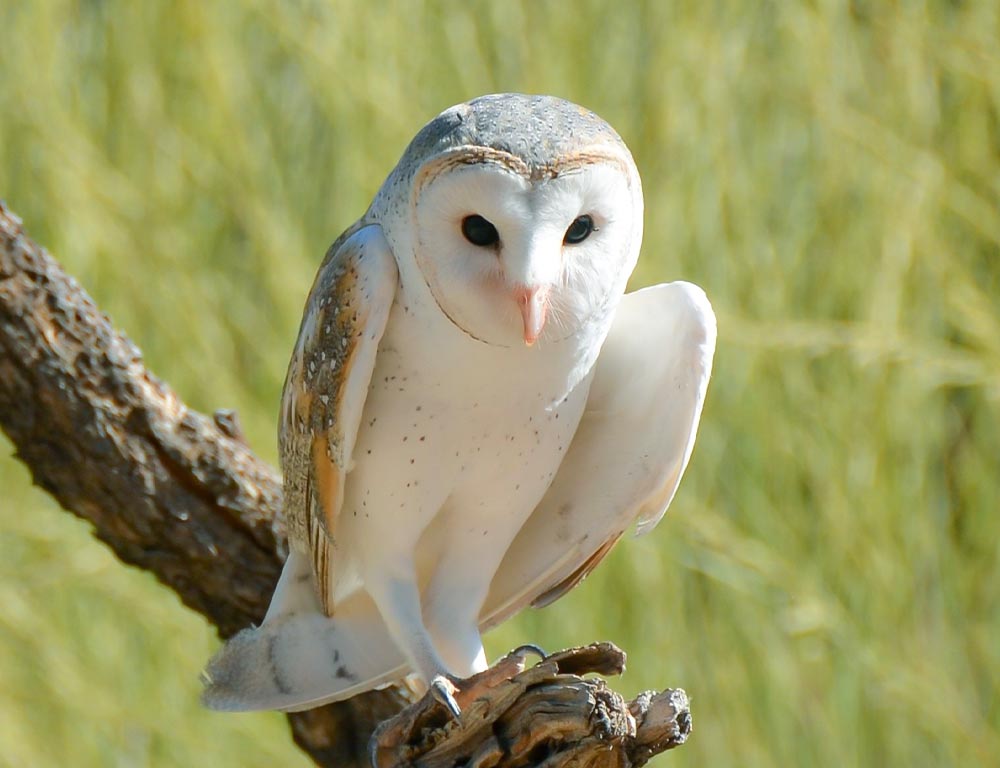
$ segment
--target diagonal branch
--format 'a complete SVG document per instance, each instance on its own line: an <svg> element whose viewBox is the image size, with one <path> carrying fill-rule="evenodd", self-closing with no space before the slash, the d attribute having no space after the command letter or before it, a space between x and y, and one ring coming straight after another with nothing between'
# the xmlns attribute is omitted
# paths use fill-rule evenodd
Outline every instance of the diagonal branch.
<svg viewBox="0 0 1000 768"><path fill-rule="evenodd" d="M46 252L26 236L19 220L0 202L0 426L15 445L17 457L30 469L35 483L55 497L65 509L93 523L95 535L127 563L149 570L178 594L184 603L212 621L224 638L263 617L282 565L284 541L279 519L281 483L274 469L256 457L244 442L232 413L220 412L212 419L187 408L173 391L144 367L139 349L113 326L83 289ZM375 726L411 700L405 688L392 688L289 717L297 743L321 765L366 766L367 741Z"/></svg>
<svg viewBox="0 0 1000 768"><path fill-rule="evenodd" d="M83 289L42 249L26 236L19 220L0 201L0 424L38 485L55 497L64 508L93 524L95 534L125 562L151 571L189 606L214 622L223 638L262 618L281 569L285 543L279 517L281 489L277 473L248 449L233 412L217 412L212 419L187 408L174 392L145 368L137 346L115 329ZM613 646L597 645L556 654L527 670L516 653L484 673L488 690L471 704L459 724L445 722L441 707L429 696L414 704L411 690L402 684L288 717L296 741L319 765L358 768L368 765L368 743L378 724L384 721L371 745L378 768L412 765L527 766L641 766L653 755L683 743L691 727L684 691L642 694L629 704L597 679L582 679L584 673L614 674L624 667L624 654Z"/></svg>

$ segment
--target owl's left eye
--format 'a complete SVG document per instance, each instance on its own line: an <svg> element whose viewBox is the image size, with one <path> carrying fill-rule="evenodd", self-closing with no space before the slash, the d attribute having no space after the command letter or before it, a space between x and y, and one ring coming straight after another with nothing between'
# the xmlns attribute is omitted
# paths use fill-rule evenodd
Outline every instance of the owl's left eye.
<svg viewBox="0 0 1000 768"><path fill-rule="evenodd" d="M569 244L577 244L585 240L596 229L594 225L593 218L589 215L583 215L576 218L567 230L564 236L564 243Z"/></svg>
<svg viewBox="0 0 1000 768"><path fill-rule="evenodd" d="M469 242L477 246L483 247L492 246L499 242L499 233L493 224L483 217L477 214L466 216L462 221L461 228L464 236Z"/></svg>

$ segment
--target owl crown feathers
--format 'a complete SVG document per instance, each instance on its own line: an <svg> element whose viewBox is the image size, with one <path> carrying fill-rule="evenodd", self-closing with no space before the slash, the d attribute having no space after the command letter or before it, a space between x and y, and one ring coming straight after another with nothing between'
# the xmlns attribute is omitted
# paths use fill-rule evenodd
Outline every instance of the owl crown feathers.
<svg viewBox="0 0 1000 768"><path fill-rule="evenodd" d="M505 93L483 96L447 109L423 127L410 143L403 155L407 167L396 170L412 173L428 159L448 151L465 147L490 149L508 153L523 161L531 175L542 175L556 158L605 145L631 157L625 143L614 129L594 112L554 96Z"/></svg>

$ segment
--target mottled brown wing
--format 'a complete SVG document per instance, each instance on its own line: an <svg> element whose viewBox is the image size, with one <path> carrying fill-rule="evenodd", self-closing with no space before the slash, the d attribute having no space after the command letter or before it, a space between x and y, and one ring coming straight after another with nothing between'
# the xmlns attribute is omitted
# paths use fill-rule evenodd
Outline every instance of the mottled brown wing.
<svg viewBox="0 0 1000 768"><path fill-rule="evenodd" d="M344 487L378 349L396 292L398 272L391 250L377 224L348 230L330 249L318 273L309 296L283 390L279 432L279 449L284 482L284 511L291 546L311 554L318 596L327 615L332 615L331 561L337 550L337 520L344 500Z"/></svg>
<svg viewBox="0 0 1000 768"><path fill-rule="evenodd" d="M550 488L511 544L493 580L481 617L481 626L489 629L528 605L541 606L553 602L581 582L611 550L622 534L635 523L640 534L655 526L672 499L691 454L712 365L716 336L715 317L703 291L686 282L651 287L625 296L597 362L584 415Z"/></svg>

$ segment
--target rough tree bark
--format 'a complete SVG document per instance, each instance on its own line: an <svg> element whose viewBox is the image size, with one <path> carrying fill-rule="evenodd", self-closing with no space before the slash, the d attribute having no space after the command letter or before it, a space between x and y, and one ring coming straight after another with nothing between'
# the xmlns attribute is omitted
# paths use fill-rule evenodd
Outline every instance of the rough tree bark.
<svg viewBox="0 0 1000 768"><path fill-rule="evenodd" d="M223 638L262 618L284 557L284 538L279 516L281 489L277 472L254 455L244 440L234 413L218 411L212 419L187 408L175 393L146 369L136 345L114 329L83 289L42 249L26 236L19 221L0 201L0 424L38 485L55 497L64 508L94 524L94 533L125 562L151 571L189 606L214 622ZM402 684L288 718L296 741L320 766L368 766L368 744L377 725L391 717L371 743L378 768L401 765L618 766L641 765L653 754L684 742L691 722L682 690L641 696L629 705L599 680L582 680L582 672L614 673L624 664L624 654L607 645L560 653L525 671L521 654L507 658L490 677L481 701L474 702L460 723L448 723L434 700L426 699L399 713L416 698Z"/></svg>

